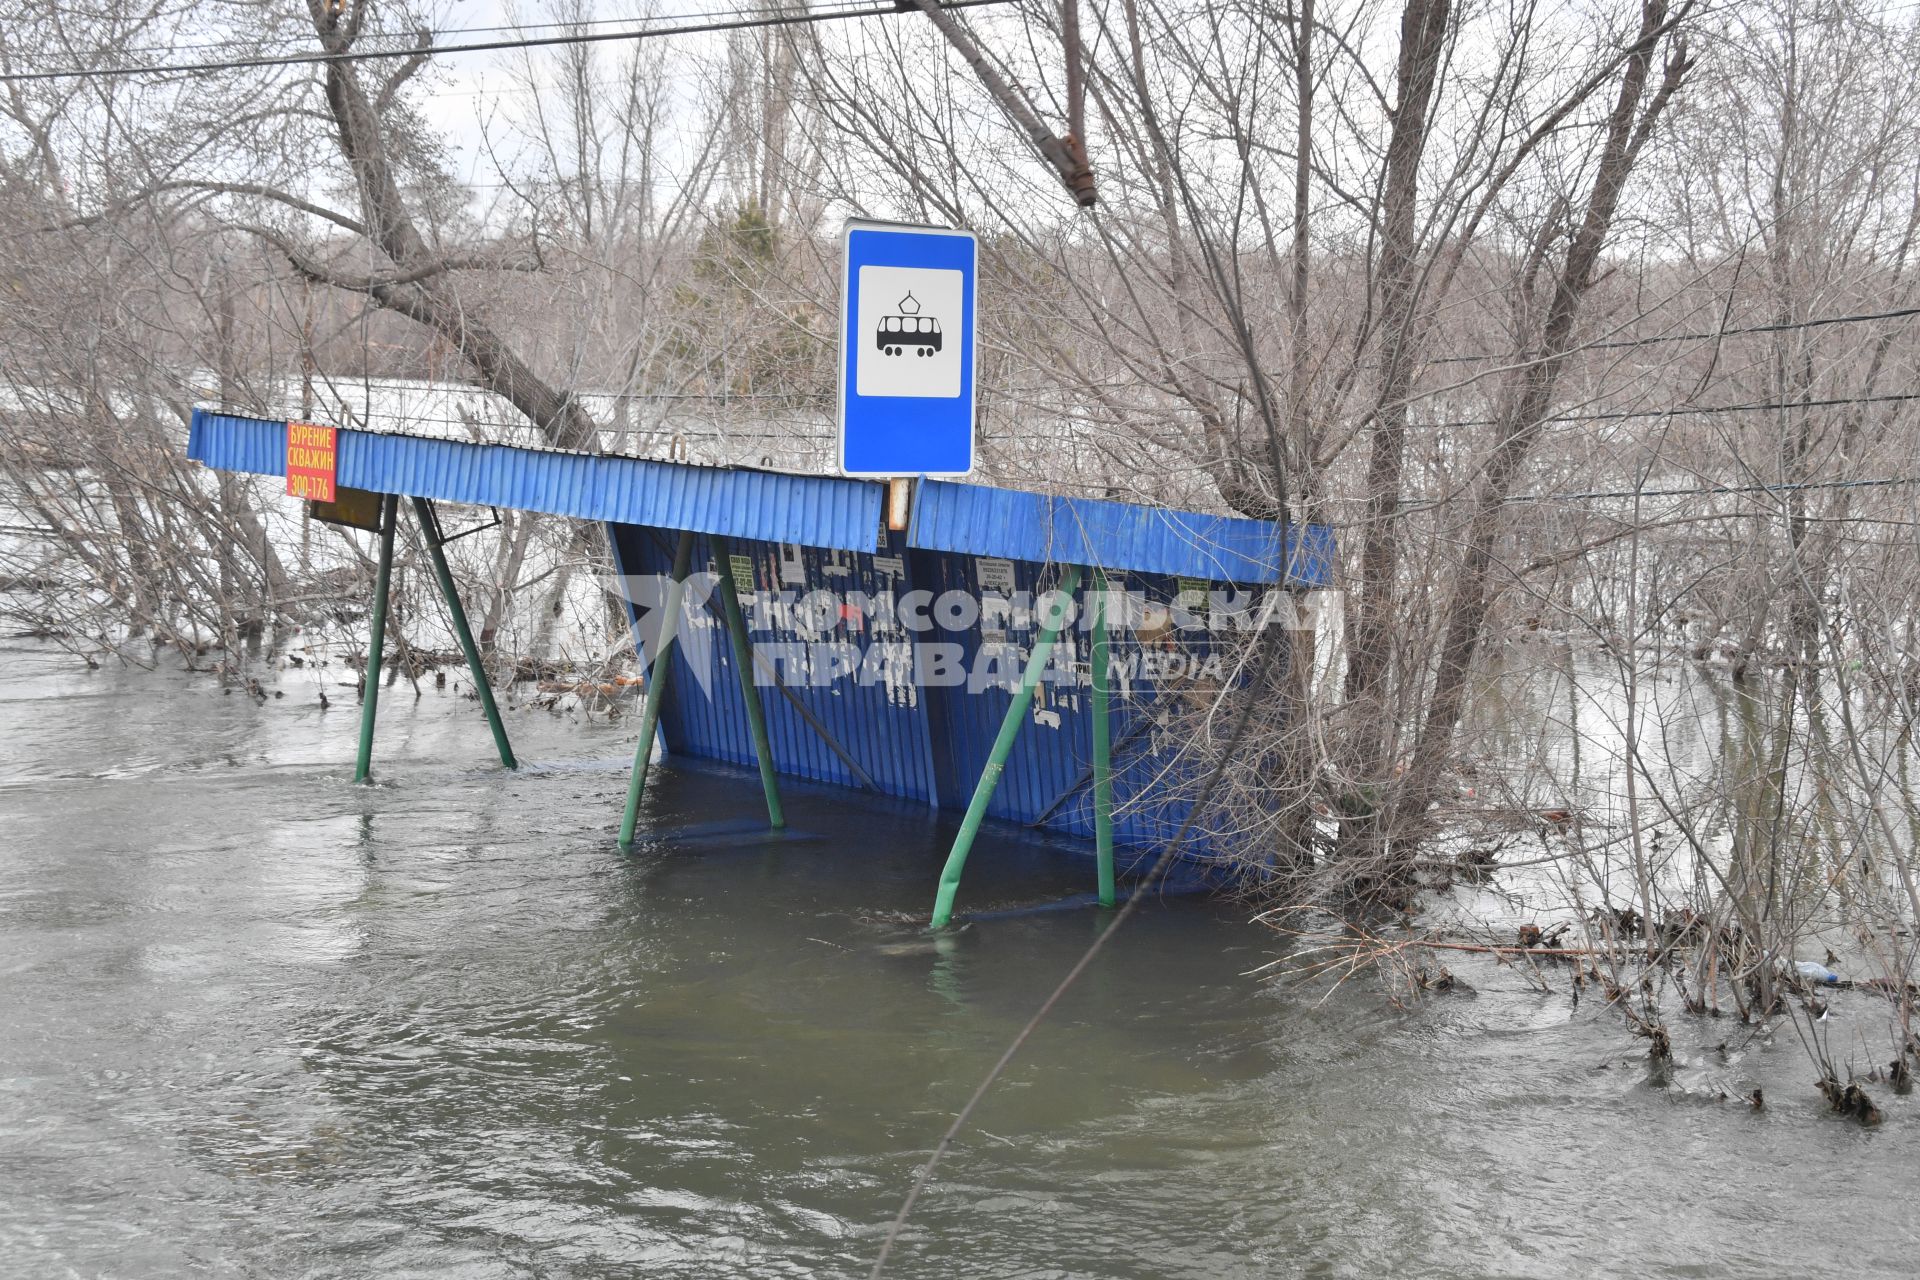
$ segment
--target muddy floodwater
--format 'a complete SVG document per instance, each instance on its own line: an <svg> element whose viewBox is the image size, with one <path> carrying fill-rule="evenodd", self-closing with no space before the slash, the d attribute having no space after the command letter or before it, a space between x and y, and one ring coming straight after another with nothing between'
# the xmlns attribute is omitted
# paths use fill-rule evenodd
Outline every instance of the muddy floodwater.
<svg viewBox="0 0 1920 1280"><path fill-rule="evenodd" d="M475 705L449 691L392 689L383 697L375 788L349 785L356 713L350 688L322 712L313 671L285 672L264 705L199 675L83 667L55 650L14 641L0 659L0 1276L863 1276L916 1167L980 1077L1101 924L1098 911L1000 912L935 941L920 930L950 829L923 814L793 786L787 800L795 838L771 844L753 833L759 795L752 775L666 768L656 774L633 853L614 848L631 728L522 709L508 717L526 771L502 775ZM1234 905L1188 898L1153 902L1132 921L1012 1067L921 1202L888 1274L905 1277L1910 1276L1920 1272L1920 1105L1882 1089L1886 1124L1874 1131L1827 1116L1790 1027L1761 1040L1729 1020L1674 1023L1681 1070L1663 1085L1611 1013L1465 955L1452 968L1478 990L1396 1009L1374 984L1274 986L1244 975L1283 950ZM993 833L968 867L964 908L1015 908L1086 891L1091 869L1065 852ZM1880 1014L1837 998L1833 1017L1884 1026ZM1768 1109L1717 1099L1760 1086Z"/></svg>

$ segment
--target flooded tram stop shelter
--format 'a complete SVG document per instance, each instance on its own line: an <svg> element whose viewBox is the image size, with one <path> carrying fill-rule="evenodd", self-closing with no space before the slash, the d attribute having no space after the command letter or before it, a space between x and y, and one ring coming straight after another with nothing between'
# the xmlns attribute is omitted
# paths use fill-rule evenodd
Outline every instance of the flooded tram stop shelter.
<svg viewBox="0 0 1920 1280"><path fill-rule="evenodd" d="M446 564L435 503L469 504L605 522L647 673L644 709L619 841L630 846L655 737L666 753L759 769L769 824L781 828L780 776L861 790L965 813L936 889L935 926L948 922L968 852L987 818L1091 841L1100 900L1115 901L1115 846L1135 865L1158 856L1188 813L1177 760L1164 732L1173 700L1232 681L1233 633L1267 621L1276 592L1326 587L1334 548L1328 528L1282 529L1271 522L934 480L887 482L720 467L288 423L195 409L188 456L220 471L288 477L289 493L363 510L358 522L379 532L379 550L356 778L369 776L393 535L402 496L415 512L504 766L517 765Z"/></svg>

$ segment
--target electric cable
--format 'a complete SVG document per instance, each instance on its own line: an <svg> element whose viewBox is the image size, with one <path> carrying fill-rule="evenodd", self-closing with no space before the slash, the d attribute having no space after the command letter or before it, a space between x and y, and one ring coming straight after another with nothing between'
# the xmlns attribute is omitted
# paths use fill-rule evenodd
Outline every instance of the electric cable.
<svg viewBox="0 0 1920 1280"><path fill-rule="evenodd" d="M207 73L217 71L399 59L448 54L645 40L665 36L805 25L838 20L917 12L914 8L889 3L722 20L686 22L615 32L580 32L550 36L470 42L450 45L260 57L167 64L63 69L0 73L0 83ZM1012 4L1016 0L943 0L936 7L943 11Z"/></svg>
<svg viewBox="0 0 1920 1280"><path fill-rule="evenodd" d="M1661 409L1606 411L1596 413L1556 415L1539 419L1542 423L1565 424L1713 414L1805 409L1902 402L1920 400L1920 391L1872 396L1858 396L1700 406L1677 406ZM1410 423L1409 427L1440 429L1500 425L1500 419L1472 419L1442 422Z"/></svg>
<svg viewBox="0 0 1920 1280"><path fill-rule="evenodd" d="M1805 321L1776 323L1702 332L1599 341L1578 345L1569 352L1622 349L1679 342L1712 340L1727 337L1811 329L1843 324L1867 322L1920 316L1920 307L1907 307L1878 312L1823 317ZM1436 365L1488 361L1523 361L1526 357L1519 353L1473 353L1436 358L1428 363Z"/></svg>

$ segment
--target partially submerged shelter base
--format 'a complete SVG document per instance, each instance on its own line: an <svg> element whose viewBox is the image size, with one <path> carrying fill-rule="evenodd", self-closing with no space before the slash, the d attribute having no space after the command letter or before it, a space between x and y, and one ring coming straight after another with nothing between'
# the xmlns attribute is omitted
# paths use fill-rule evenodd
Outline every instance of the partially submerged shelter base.
<svg viewBox="0 0 1920 1280"><path fill-rule="evenodd" d="M338 483L386 495L358 776L368 774L397 496L411 497L505 765L514 761L447 572L432 502L459 502L605 522L620 577L660 588L660 625L644 628L632 590L627 599L648 681L619 843L632 846L652 751L757 769L771 828L784 825L780 775L910 800L961 813L960 830L936 885L936 922L951 920L967 858L989 818L1088 842L1099 902L1113 904L1125 861L1148 865L1188 815L1172 731L1177 714L1230 682L1220 663L1251 602L1274 590L1305 591L1328 584L1333 545L1329 530L923 479L913 486L906 520L887 520L889 484L345 429L338 430ZM195 411L189 454L216 469L265 475L286 474L287 423ZM1211 834L1204 824L1181 849L1182 865L1204 866ZM1078 606L1077 628L1054 606L1035 608L1038 599ZM1199 622L1178 621L1188 599L1202 600ZM839 602L821 611L802 606L816 597Z"/></svg>
<svg viewBox="0 0 1920 1280"><path fill-rule="evenodd" d="M936 929L949 923L965 863L1024 721L1063 624L1065 608L1055 600L1022 671L1018 692L1009 704L988 757L980 773L961 826L939 879L931 923ZM1080 579L1081 566L1069 565L1059 591L1070 600ZM1096 728L1096 772L1103 767L1098 755L1099 735Z"/></svg>
<svg viewBox="0 0 1920 1280"><path fill-rule="evenodd" d="M370 622L371 630L362 678L361 716L354 782L364 783L370 780L372 751L380 687L381 668L397 514L397 496L386 494L381 498L378 540L378 555Z"/></svg>
<svg viewBox="0 0 1920 1280"><path fill-rule="evenodd" d="M721 595L730 647L747 716L771 827L777 830L786 826L777 783L777 773L755 675L754 655L732 570L733 558L730 545L724 537L714 537L714 545L720 568L717 585Z"/></svg>
<svg viewBox="0 0 1920 1280"><path fill-rule="evenodd" d="M374 595L370 612L371 630L364 669L359 736L354 779L357 784L370 781L394 547L398 513L398 495L390 493L381 494ZM445 606L485 714L502 764L511 770L518 766L444 551L446 540L430 501L416 496L412 501Z"/></svg>
<svg viewBox="0 0 1920 1280"><path fill-rule="evenodd" d="M488 722L502 765L510 769L517 769L518 763L510 745L481 656L474 638L445 554L446 540L431 502L423 497L413 497L413 504L451 622Z"/></svg>
<svg viewBox="0 0 1920 1280"><path fill-rule="evenodd" d="M682 531L679 536L665 608L666 624L662 627L646 685L643 715L631 772L626 804L619 831L618 845L625 851L631 848L644 786L662 705L671 671L669 666L692 552L693 536L692 531Z"/></svg>

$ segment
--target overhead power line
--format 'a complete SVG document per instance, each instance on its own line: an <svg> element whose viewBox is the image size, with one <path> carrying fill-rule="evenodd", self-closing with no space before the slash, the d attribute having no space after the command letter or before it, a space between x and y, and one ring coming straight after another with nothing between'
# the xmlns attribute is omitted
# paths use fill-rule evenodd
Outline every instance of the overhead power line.
<svg viewBox="0 0 1920 1280"><path fill-rule="evenodd" d="M1920 401L1920 392L1881 395L1698 406L1676 406L1659 409L1608 411L1588 414L1557 415L1541 419L1544 423L1563 424L1716 414L1823 408L1858 405ZM1474 420L1440 421L1418 424L1424 428L1441 429L1499 425L1501 419L1478 419Z"/></svg>
<svg viewBox="0 0 1920 1280"><path fill-rule="evenodd" d="M1515 494L1501 499L1503 505L1568 503L1577 501L1727 496L1754 494L1772 495L1821 490L1842 490L1920 485L1920 477L1890 477L1825 481L1766 483L1743 485L1708 485L1693 487ZM1460 498L1457 494L1451 497L1419 498L1402 504L1399 510L1403 515L1447 506ZM1338 528L1359 528L1365 521L1336 522ZM1857 517L1864 523L1872 522L1872 517Z"/></svg>
<svg viewBox="0 0 1920 1280"><path fill-rule="evenodd" d="M1513 495L1505 500L1512 503L1545 502L1623 498L1653 498L1732 495L1755 493L1773 494L1817 490L1872 488L1920 484L1920 477L1886 478L1682 488L1595 491L1564 493Z"/></svg>
<svg viewBox="0 0 1920 1280"><path fill-rule="evenodd" d="M248 56L269 57L267 50L272 46L289 46L289 56L298 56L311 50L311 34L304 38L297 36L230 36L225 38L160 44L118 45L111 50L115 55L140 54L178 55L184 52L230 49L248 51ZM433 38L467 38L503 32L529 36L536 31L560 30L570 31L617 26L631 28L638 19L629 15L620 17L541 21L475 26L451 26L432 30ZM726 10L705 10L690 14L668 15L682 19L714 20L722 17L765 13L764 9L742 7ZM363 40L418 40L418 30L363 30L359 38Z"/></svg>
<svg viewBox="0 0 1920 1280"><path fill-rule="evenodd" d="M436 46L257 57L187 63L58 69L0 74L0 84L65 79L90 79L199 73L260 68L401 59L422 56L644 40L664 36L801 25L918 11L893 2L720 20L685 21L614 32L583 32L541 37L527 37ZM940 0L939 10L955 10L1010 4L1016 0Z"/></svg>
<svg viewBox="0 0 1920 1280"><path fill-rule="evenodd" d="M1692 341L1706 341L1727 337L1811 329L1835 325L1920 316L1920 307L1909 307L1877 312L1825 317L1805 321L1776 323L1681 334L1652 335L1638 338L1599 341L1578 346L1575 351L1611 350ZM1528 358L1518 353L1474 353L1436 358L1430 362L1436 365L1488 361L1519 361Z"/></svg>

